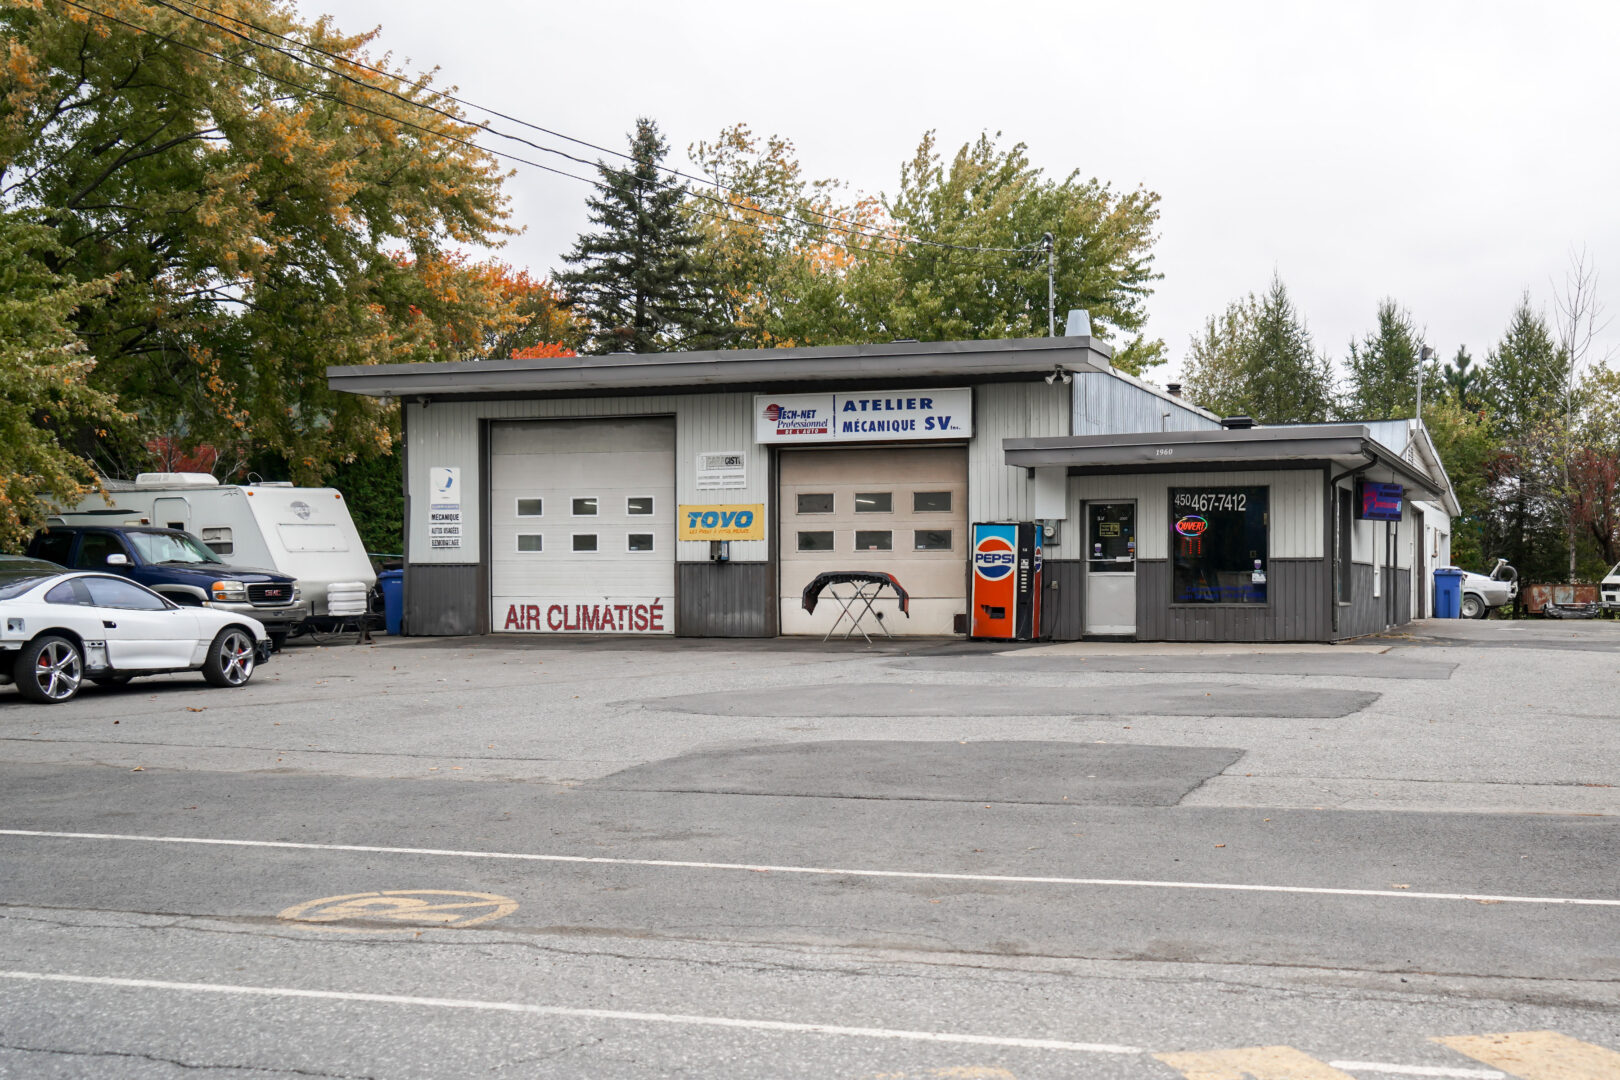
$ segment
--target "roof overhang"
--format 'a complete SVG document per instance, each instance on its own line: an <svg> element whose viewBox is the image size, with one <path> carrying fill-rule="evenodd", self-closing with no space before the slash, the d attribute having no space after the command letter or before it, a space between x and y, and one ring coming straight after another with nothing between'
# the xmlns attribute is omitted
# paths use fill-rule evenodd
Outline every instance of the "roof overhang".
<svg viewBox="0 0 1620 1080"><path fill-rule="evenodd" d="M1059 370L1110 369L1111 349L1089 337L945 342L901 342L834 347L587 356L533 360L496 359L448 363L336 366L327 368L328 384L333 391L385 398L432 399L480 397L612 395L653 392L768 390L835 385L948 385L952 383L1008 381L1041 376Z"/></svg>
<svg viewBox="0 0 1620 1080"><path fill-rule="evenodd" d="M1071 472L1100 472L1123 473L1164 471L1262 469L1270 467L1337 466L1339 472L1352 473L1374 468L1387 469L1419 498L1440 498L1446 488L1372 438L1366 427L1358 425L1313 425L1307 433L1286 427L1009 439L1002 441L1006 465L1029 468L1061 467Z"/></svg>

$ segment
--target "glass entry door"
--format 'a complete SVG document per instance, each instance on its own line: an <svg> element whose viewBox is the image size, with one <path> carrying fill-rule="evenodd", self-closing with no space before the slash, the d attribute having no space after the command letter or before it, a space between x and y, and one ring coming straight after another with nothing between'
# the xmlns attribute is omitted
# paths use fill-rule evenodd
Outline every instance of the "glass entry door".
<svg viewBox="0 0 1620 1080"><path fill-rule="evenodd" d="M1085 504L1083 517L1086 523L1085 633L1093 635L1134 635L1136 631L1136 568L1137 544L1134 501Z"/></svg>

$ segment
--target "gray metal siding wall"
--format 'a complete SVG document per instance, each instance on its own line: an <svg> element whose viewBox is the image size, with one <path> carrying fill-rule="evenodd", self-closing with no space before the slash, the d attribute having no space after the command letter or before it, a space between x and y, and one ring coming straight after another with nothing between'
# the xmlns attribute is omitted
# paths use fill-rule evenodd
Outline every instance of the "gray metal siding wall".
<svg viewBox="0 0 1620 1080"><path fill-rule="evenodd" d="M452 636L480 634L483 630L480 620L482 574L479 564L408 563L405 567L403 633L412 636Z"/></svg>
<svg viewBox="0 0 1620 1080"><path fill-rule="evenodd" d="M1083 604L1084 562L1077 560L1048 560L1043 563L1043 585L1045 589L1042 602L1043 634L1053 640L1064 641L1079 640L1083 635Z"/></svg>
<svg viewBox="0 0 1620 1080"><path fill-rule="evenodd" d="M1385 596L1373 597L1373 567L1369 564L1352 562L1351 567L1352 596L1350 605L1339 606L1339 628L1336 636L1340 639L1363 636L1384 630Z"/></svg>
<svg viewBox="0 0 1620 1080"><path fill-rule="evenodd" d="M1392 573L1393 579L1391 584L1396 600L1396 625L1404 625L1411 621L1412 605L1412 570L1397 567Z"/></svg>
<svg viewBox="0 0 1620 1080"><path fill-rule="evenodd" d="M1327 585L1332 563L1323 559L1272 559L1268 565L1269 605L1207 605L1170 606L1171 567L1168 560L1138 560L1137 640L1179 641L1302 642L1332 640L1331 612L1327 605Z"/></svg>
<svg viewBox="0 0 1620 1080"><path fill-rule="evenodd" d="M683 636L706 637L769 637L776 633L776 611L773 566L768 563L737 563L684 562L676 564L677 633Z"/></svg>
<svg viewBox="0 0 1620 1080"><path fill-rule="evenodd" d="M974 436L968 447L968 510L970 522L1028 520L1032 514L1032 484L1024 468L1006 466L1001 441L1007 438L1058 436L1069 434L1070 401L1063 384L1049 386L1039 379L1030 383L985 384L975 388Z"/></svg>
<svg viewBox="0 0 1620 1080"><path fill-rule="evenodd" d="M1218 430L1221 423L1189 408L1184 404L1169 400L1125 378L1107 372L1080 372L1075 375L1073 390L1074 435L1096 435L1159 431Z"/></svg>

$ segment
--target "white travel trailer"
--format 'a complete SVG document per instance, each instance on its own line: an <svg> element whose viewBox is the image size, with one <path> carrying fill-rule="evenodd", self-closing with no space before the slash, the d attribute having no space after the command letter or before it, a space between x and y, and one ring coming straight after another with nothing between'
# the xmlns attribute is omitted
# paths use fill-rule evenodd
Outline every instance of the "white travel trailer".
<svg viewBox="0 0 1620 1080"><path fill-rule="evenodd" d="M208 473L141 473L132 484L106 481L111 506L99 495L89 496L74 509L56 516L64 524L146 524L191 532L231 564L274 570L297 577L306 611L313 617L353 617L364 610L363 597L353 594L373 588L377 578L343 496L333 488L298 488L287 482L262 482L243 485L221 484Z"/></svg>

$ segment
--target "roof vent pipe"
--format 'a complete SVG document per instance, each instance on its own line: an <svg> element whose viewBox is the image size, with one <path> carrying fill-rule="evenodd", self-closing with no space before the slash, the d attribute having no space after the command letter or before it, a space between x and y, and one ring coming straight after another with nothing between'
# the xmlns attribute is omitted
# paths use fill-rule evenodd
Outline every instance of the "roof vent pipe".
<svg viewBox="0 0 1620 1080"><path fill-rule="evenodd" d="M1080 309L1071 309L1068 313L1064 337L1090 337L1092 332L1088 310Z"/></svg>
<svg viewBox="0 0 1620 1080"><path fill-rule="evenodd" d="M1224 418L1221 422L1223 428L1232 430L1251 429L1256 425L1253 419L1245 415L1239 415Z"/></svg>
<svg viewBox="0 0 1620 1080"><path fill-rule="evenodd" d="M1166 385L1166 391L1170 396L1179 398L1181 395L1182 383L1172 382Z"/></svg>

